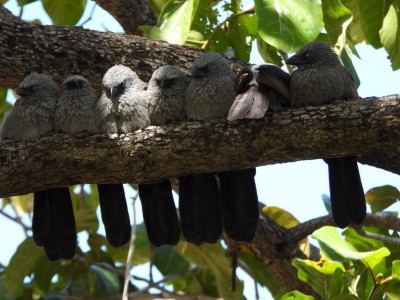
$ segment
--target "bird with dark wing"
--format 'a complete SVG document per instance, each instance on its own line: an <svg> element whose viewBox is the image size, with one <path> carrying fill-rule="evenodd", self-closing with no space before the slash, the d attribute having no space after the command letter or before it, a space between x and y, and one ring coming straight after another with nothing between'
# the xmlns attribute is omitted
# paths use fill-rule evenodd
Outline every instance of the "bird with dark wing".
<svg viewBox="0 0 400 300"><path fill-rule="evenodd" d="M149 121L145 104L137 101L134 95L137 91L142 90L146 88L146 84L140 80L136 73L126 66L120 65L115 65L106 72L102 80L103 92L96 105L95 111L98 127L96 132L111 133L129 133L148 125ZM102 218L105 228L107 239L112 246L117 247L126 244L130 239L131 233L131 229L123 185L121 184L98 184L99 199Z"/></svg>
<svg viewBox="0 0 400 300"><path fill-rule="evenodd" d="M185 176L180 179L180 210L182 231L186 239L190 242L197 243L207 242L214 243L220 238L223 228L229 238L238 241L249 241L253 238L258 221L258 199L254 181L255 169L245 170L222 172L217 175L213 174L197 174ZM213 119L226 119L230 108L236 96L236 77L228 63L221 55L213 53L206 53L196 58L193 63L191 80L185 94L186 102L186 111L188 119L205 121Z"/></svg>
<svg viewBox="0 0 400 300"><path fill-rule="evenodd" d="M53 131L54 119L53 119L58 97L58 88L54 81L45 74L32 73L25 77L16 93L21 96L15 103L14 107L6 116L1 127L0 136L2 140L34 140L49 132ZM75 254L77 243L75 221L70 194L68 187L58 187L34 193L34 201L32 227L33 238L37 246L43 247L49 259L53 261L60 259L71 259Z"/></svg>
<svg viewBox="0 0 400 300"><path fill-rule="evenodd" d="M327 104L335 100L346 100L359 98L353 78L342 65L338 58L329 45L323 42L313 42L306 45L302 48L294 55L288 59L286 63L297 66L291 77L290 88L290 103L292 107L298 107L310 105L320 105ZM341 158L329 158L324 160L328 163L330 191L333 217L337 226L343 228L347 226L352 222L356 224L361 224L366 214L366 206L363 188L358 168L356 157L343 157Z"/></svg>
<svg viewBox="0 0 400 300"><path fill-rule="evenodd" d="M178 68L174 66L167 65L155 70L149 82L147 90L137 92L137 96L142 102L146 102L148 106L148 113L151 125L161 125L185 120L184 95L188 82L187 76ZM146 184L139 184L139 194L142 205L143 216L149 240L154 246L169 245L176 245L179 241L181 229L179 223L176 209L172 193L172 189L170 181L166 179L156 183Z"/></svg>
<svg viewBox="0 0 400 300"><path fill-rule="evenodd" d="M231 107L228 116L228 121L232 121L240 119L262 119L267 111L278 111L289 105L289 93L290 75L285 72L275 65L271 64L264 64L262 65L254 65L250 67L244 67L238 74L236 83L237 95L234 102ZM256 173L256 169L252 168L246 170L223 172L219 174L221 185L221 190L223 194L222 203L224 208L224 226L228 236L235 240L245 241L247 242L253 239L258 223L258 216L259 212L257 191L254 177ZM242 223L237 221L242 219Z"/></svg>

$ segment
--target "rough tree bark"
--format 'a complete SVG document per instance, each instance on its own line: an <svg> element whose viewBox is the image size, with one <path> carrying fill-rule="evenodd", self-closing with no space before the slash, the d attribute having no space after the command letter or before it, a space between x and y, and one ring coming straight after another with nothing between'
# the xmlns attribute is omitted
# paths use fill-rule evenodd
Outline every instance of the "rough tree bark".
<svg viewBox="0 0 400 300"><path fill-rule="evenodd" d="M95 0L95 2L112 15L120 24L123 28L127 34L133 34L142 36L142 31L137 28L141 25L156 25L157 18L153 10L149 4L148 0L119 0L115 1L101 0Z"/></svg>
<svg viewBox="0 0 400 300"><path fill-rule="evenodd" d="M399 146L400 130L400 96L394 96L385 98L343 102L320 107L310 107L270 114L260 121L240 121L229 124L224 121L204 122L191 122L159 127L151 127L126 135L70 135L51 134L35 142L14 142L8 141L0 143L0 196L22 194L50 187L77 183L148 182L195 172L215 172L299 160L336 156L358 155L362 162L400 174ZM193 48L174 46L160 41L150 41L140 37L93 31L76 28L34 25L23 22L9 14L7 10L0 5L0 86L16 88L26 73L35 71L49 74L58 82L72 74L81 74L90 79L95 87L99 88L102 75L112 65L120 63L130 66L145 80L149 78L153 70L165 64L175 64L188 72L192 61L201 51ZM310 293L310 288L297 280L296 272L290 264L291 259L300 255L290 233L297 234L283 229L263 215L256 236L249 246L257 257L274 272L288 290L295 288ZM234 67L239 67L243 63L232 61ZM332 219L328 218L323 225L332 224Z"/></svg>

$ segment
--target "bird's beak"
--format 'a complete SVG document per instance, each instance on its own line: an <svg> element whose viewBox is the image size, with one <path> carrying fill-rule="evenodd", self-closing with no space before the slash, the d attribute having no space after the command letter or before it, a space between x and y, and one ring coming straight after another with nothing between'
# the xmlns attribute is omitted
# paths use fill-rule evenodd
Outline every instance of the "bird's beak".
<svg viewBox="0 0 400 300"><path fill-rule="evenodd" d="M30 96L32 93L32 89L30 88L19 87L16 92L19 96L23 97L24 96Z"/></svg>
<svg viewBox="0 0 400 300"><path fill-rule="evenodd" d="M291 56L287 61L286 59L286 64L293 65L300 65L304 63L304 62L300 57L295 54L296 55Z"/></svg>
<svg viewBox="0 0 400 300"><path fill-rule="evenodd" d="M110 92L111 98L112 98L118 95L118 89L116 87L112 87L110 88Z"/></svg>

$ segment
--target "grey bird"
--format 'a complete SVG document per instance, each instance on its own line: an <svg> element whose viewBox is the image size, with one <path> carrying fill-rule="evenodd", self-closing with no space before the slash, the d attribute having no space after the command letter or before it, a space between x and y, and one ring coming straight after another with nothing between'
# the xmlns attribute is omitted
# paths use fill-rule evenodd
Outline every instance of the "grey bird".
<svg viewBox="0 0 400 300"><path fill-rule="evenodd" d="M290 90L290 102L292 107L299 107L309 105L320 105L329 103L335 100L339 100L358 99L359 98L353 78L341 64L337 56L332 50L329 45L323 42L313 42L306 45L302 48L294 55L287 60L288 64L296 65L297 69L293 73L291 77ZM343 228L347 226L352 222L356 224L361 224L366 214L366 206L363 188L357 164L357 157L345 157L341 158L333 158L325 159L328 165L329 174L330 192L333 217L337 226Z"/></svg>
<svg viewBox="0 0 400 300"><path fill-rule="evenodd" d="M211 174L197 174L185 176L180 179L180 210L182 231L187 241L199 244L205 242L214 243L221 237L223 227L229 238L238 241L248 241L253 238L258 221L258 199L254 181L255 169L224 172L217 175ZM192 67L192 77L185 95L187 117L190 119L197 120L226 119L230 108L236 96L235 86L237 78L230 68L228 63L221 55L213 53L206 53L196 58Z"/></svg>
<svg viewBox="0 0 400 300"><path fill-rule="evenodd" d="M134 94L137 92L146 88L146 84L142 82L135 72L128 67L121 65L115 65L106 72L102 80L103 92L96 106L95 113L98 124L98 132L109 133L128 133L136 130L149 124L147 109L144 103L138 101ZM123 185L121 184L98 184L99 198L102 218L105 228L107 239L112 246L117 247L127 243L130 239L131 229Z"/></svg>
<svg viewBox="0 0 400 300"><path fill-rule="evenodd" d="M188 78L180 69L174 66L166 65L154 71L150 80L146 91L136 93L148 106L148 112L151 125L161 125L169 123L174 123L185 119L185 102L184 94L188 84ZM169 245L175 245L179 242L180 234L180 227L175 205L173 198L171 184L169 180L163 180L160 182L149 184L139 184L139 194L142 205L143 216L149 240L154 246Z"/></svg>
<svg viewBox="0 0 400 300"><path fill-rule="evenodd" d="M58 96L58 89L54 81L45 74L32 73L25 77L17 91L21 98L16 101L13 109L8 114L3 122L0 134L1 140L35 140L49 132L53 131L53 118ZM53 261L60 259L71 259L75 254L77 241L74 215L69 190L67 187L61 187L40 191L34 193L34 202L32 226L32 231L34 240L37 246L43 247L49 259Z"/></svg>
<svg viewBox="0 0 400 300"><path fill-rule="evenodd" d="M290 75L274 64L262 64L260 65L246 66L242 68L237 77L236 90L237 88L237 95L234 102L231 107L228 116L228 120L232 121L240 119L262 119L267 111L278 111L290 106L289 99Z"/></svg>

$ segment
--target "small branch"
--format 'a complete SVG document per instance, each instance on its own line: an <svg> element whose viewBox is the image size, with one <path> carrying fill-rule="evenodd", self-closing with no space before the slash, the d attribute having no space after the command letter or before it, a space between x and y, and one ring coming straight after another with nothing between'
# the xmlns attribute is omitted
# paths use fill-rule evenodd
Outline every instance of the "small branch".
<svg viewBox="0 0 400 300"><path fill-rule="evenodd" d="M364 231L361 227L353 227L359 235L372 239L381 241L385 243L389 243L393 244L400 245L400 238L373 233Z"/></svg>
<svg viewBox="0 0 400 300"><path fill-rule="evenodd" d="M124 300L128 300L128 294L130 278L130 272L132 268L132 260L134 253L135 249L136 231L136 210L135 206L137 197L138 197L138 193L132 198L133 218L133 222L131 236L130 244L128 252L126 266L124 287L123 291L123 295L122 299Z"/></svg>
<svg viewBox="0 0 400 300"><path fill-rule="evenodd" d="M13 217L10 215L6 213L2 210L0 210L0 214L9 219L19 224L23 229L27 237L27 231L31 230L31 227L28 226L23 223L22 220L17 218Z"/></svg>
<svg viewBox="0 0 400 300"><path fill-rule="evenodd" d="M91 12L88 18L83 22L78 26L81 26L82 27L90 21L92 20L94 12L96 7L96 3L94 3L94 5L92 7Z"/></svg>

